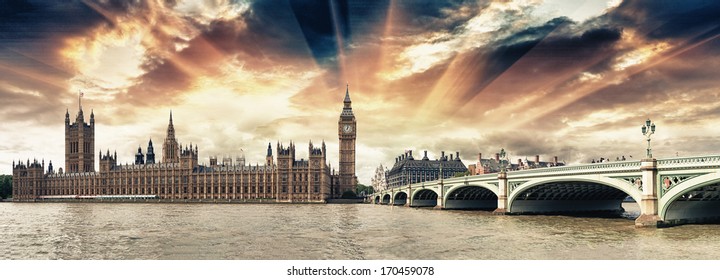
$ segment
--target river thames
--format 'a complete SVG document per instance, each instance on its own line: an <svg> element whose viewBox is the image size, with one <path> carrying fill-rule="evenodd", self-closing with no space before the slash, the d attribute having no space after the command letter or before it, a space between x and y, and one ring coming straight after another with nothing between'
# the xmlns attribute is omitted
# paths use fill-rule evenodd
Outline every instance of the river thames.
<svg viewBox="0 0 720 280"><path fill-rule="evenodd" d="M634 203L625 203L626 214L618 218L602 218L551 216L496 216L484 211L447 211L363 204L300 205L230 204L101 203L0 203L0 259L237 259L241 260L298 259L446 259L450 260L525 259L720 259L720 225L686 225L668 228L635 228L633 222L639 211Z"/></svg>

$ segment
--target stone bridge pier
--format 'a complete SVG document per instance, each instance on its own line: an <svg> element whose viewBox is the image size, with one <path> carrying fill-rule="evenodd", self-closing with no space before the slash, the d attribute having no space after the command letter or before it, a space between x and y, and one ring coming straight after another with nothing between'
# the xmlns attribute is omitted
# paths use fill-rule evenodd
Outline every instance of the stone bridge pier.
<svg viewBox="0 0 720 280"><path fill-rule="evenodd" d="M503 172L498 173L498 200L497 209L493 213L497 215L504 215L508 213L508 198L507 173L503 171Z"/></svg>
<svg viewBox="0 0 720 280"><path fill-rule="evenodd" d="M642 196L640 201L638 202L641 210L640 216L635 221L636 226L641 227L657 227L662 221L658 214L659 203L658 202L658 190L657 177L658 173L657 162L655 159L645 159L641 161L642 185L641 184Z"/></svg>

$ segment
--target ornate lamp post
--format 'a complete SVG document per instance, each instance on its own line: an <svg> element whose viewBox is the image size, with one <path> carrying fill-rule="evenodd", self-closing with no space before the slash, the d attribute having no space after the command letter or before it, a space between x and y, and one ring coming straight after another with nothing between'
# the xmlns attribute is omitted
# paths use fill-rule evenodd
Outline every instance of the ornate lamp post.
<svg viewBox="0 0 720 280"><path fill-rule="evenodd" d="M501 168L500 171L504 173L504 172L508 171L506 170L506 166L503 162L505 161L506 153L504 149L505 148L502 148L499 154L500 161L499 163Z"/></svg>
<svg viewBox="0 0 720 280"><path fill-rule="evenodd" d="M651 139L651 135L654 134L655 130L656 127L654 123L652 123L650 119L647 119L645 123L642 127L642 132L645 137L646 135L647 141L647 158L652 158L651 148L650 143Z"/></svg>

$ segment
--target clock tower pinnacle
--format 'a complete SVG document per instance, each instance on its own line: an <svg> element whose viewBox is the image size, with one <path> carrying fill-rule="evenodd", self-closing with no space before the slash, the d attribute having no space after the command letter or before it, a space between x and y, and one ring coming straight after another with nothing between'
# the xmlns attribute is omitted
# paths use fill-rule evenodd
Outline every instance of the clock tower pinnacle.
<svg viewBox="0 0 720 280"><path fill-rule="evenodd" d="M351 105L351 100L349 94L349 85L346 85L346 94L343 102L344 104L338 123L339 145L339 181L333 192L334 197L340 197L345 191L355 191L355 187L357 184L357 178L355 174L355 158L356 153L355 149L356 133L356 119L353 113Z"/></svg>

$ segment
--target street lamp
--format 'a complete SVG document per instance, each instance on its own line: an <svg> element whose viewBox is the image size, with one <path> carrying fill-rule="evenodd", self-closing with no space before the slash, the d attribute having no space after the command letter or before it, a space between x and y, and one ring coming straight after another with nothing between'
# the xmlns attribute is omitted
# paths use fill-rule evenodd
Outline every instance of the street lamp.
<svg viewBox="0 0 720 280"><path fill-rule="evenodd" d="M503 165L503 161L504 161L506 156L506 152L505 152L504 148L502 148L499 154L499 162L501 169L500 171L502 172L506 172L506 167L504 163Z"/></svg>
<svg viewBox="0 0 720 280"><path fill-rule="evenodd" d="M654 134L655 130L656 127L654 123L652 123L650 119L647 119L645 123L642 127L642 132L645 137L646 135L647 141L647 158L652 158L651 148L650 143L651 139L651 135Z"/></svg>

